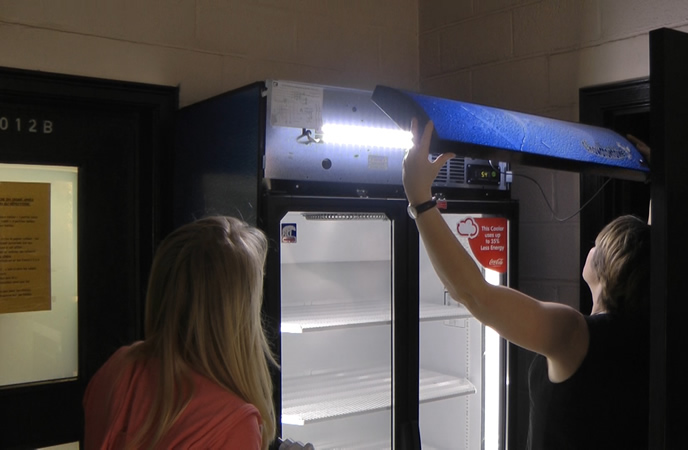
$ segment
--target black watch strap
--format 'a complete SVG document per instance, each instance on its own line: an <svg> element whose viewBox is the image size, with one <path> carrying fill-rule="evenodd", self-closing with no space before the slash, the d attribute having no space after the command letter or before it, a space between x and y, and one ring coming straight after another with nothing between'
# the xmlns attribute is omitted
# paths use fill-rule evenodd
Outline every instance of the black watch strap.
<svg viewBox="0 0 688 450"><path fill-rule="evenodd" d="M416 206L409 205L408 211L410 216L415 219L422 213L431 209L437 205L437 199L434 197L430 200L422 203Z"/></svg>

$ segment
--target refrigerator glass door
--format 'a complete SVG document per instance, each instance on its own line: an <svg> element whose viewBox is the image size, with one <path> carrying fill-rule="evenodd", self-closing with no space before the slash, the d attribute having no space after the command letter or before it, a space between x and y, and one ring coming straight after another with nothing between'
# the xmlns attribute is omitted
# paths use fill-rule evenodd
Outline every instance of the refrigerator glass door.
<svg viewBox="0 0 688 450"><path fill-rule="evenodd" d="M502 400L505 376L503 341L493 330L482 325L462 306L452 299L434 271L422 241L419 245L420 333L420 408L419 413L420 433L424 449L497 450L502 444L503 415ZM488 282L495 284L506 284L508 220L502 217L489 217L483 214L460 214L444 213L443 217L459 240L473 257Z"/></svg>
<svg viewBox="0 0 688 450"><path fill-rule="evenodd" d="M314 444L317 449L391 448L392 424L392 362L391 321L393 274L392 251L393 223L384 213L290 211L280 221L281 287L281 310L282 436Z"/></svg>

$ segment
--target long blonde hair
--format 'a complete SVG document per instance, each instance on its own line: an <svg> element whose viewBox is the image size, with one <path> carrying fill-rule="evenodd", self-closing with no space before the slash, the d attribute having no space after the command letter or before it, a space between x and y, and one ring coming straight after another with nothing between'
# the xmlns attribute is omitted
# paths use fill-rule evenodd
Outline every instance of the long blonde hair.
<svg viewBox="0 0 688 450"><path fill-rule="evenodd" d="M151 409L144 424L131 444L136 445L144 442L152 448L161 440L188 404L193 393L191 371L200 373L256 407L262 417L262 446L266 450L276 434L275 412L272 400L273 388L268 364L277 365L266 338L261 318L264 267L268 243L262 231L232 217L208 217L183 226L170 234L161 244L154 259L147 290L145 320L145 342L132 348L131 357L148 361L154 359L160 362L159 381Z"/></svg>

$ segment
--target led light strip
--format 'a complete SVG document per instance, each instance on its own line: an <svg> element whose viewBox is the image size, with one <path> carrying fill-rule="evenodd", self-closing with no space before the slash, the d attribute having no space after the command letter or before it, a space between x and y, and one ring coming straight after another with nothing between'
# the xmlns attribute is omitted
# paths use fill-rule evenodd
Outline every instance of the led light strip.
<svg viewBox="0 0 688 450"><path fill-rule="evenodd" d="M378 147L397 148L407 150L413 146L413 136L411 132L397 129L379 128L333 124L326 124L322 126L322 139L324 142L343 145L368 146Z"/></svg>

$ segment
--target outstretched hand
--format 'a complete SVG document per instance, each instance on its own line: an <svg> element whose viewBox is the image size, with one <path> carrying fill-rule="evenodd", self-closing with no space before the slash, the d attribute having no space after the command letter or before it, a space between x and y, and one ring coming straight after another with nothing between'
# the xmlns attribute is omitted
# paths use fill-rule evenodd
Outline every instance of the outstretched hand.
<svg viewBox="0 0 688 450"><path fill-rule="evenodd" d="M651 162L651 149L646 143L641 140L630 134L627 134L627 138L637 149L646 160L649 166Z"/></svg>
<svg viewBox="0 0 688 450"><path fill-rule="evenodd" d="M403 163L402 178L405 191L410 204L415 205L425 202L431 199L432 195L431 187L440 170L448 160L456 156L452 153L447 153L440 155L433 163L429 159L429 149L433 133L434 125L432 121L428 121L421 135L419 133L417 120L414 117L411 124L411 130L414 136L414 145L406 154Z"/></svg>

